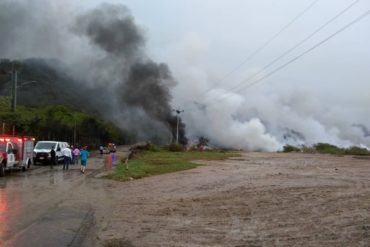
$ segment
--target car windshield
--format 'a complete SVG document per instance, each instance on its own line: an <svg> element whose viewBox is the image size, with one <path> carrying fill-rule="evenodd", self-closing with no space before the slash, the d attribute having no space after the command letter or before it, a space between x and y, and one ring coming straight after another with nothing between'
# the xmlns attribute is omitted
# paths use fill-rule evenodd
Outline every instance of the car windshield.
<svg viewBox="0 0 370 247"><path fill-rule="evenodd" d="M44 142L39 142L35 147L35 149L51 149L51 148L56 146L56 143Z"/></svg>
<svg viewBox="0 0 370 247"><path fill-rule="evenodd" d="M6 144L4 143L0 143L0 152L5 152L6 150Z"/></svg>

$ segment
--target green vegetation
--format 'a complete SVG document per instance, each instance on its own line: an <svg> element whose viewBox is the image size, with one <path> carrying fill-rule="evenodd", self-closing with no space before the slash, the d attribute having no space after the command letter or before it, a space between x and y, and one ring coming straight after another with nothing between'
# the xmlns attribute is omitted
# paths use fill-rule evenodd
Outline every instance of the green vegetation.
<svg viewBox="0 0 370 247"><path fill-rule="evenodd" d="M85 144L91 147L95 147L102 143L114 141L117 143L122 143L126 140L124 133L111 123L103 120L97 116L92 116L72 109L66 106L44 106L34 107L18 106L15 113L11 112L9 108L9 97L0 97L0 124L4 124L4 134L13 134L13 126L16 135L25 135L32 136L39 140L64 140L73 143L74 139L74 133L76 133L76 144Z"/></svg>
<svg viewBox="0 0 370 247"><path fill-rule="evenodd" d="M180 152L184 151L184 146L180 144L176 144L175 143L171 144L164 148L167 150L171 152Z"/></svg>
<svg viewBox="0 0 370 247"><path fill-rule="evenodd" d="M126 169L125 164L119 163L113 174L109 175L108 178L121 181L126 181L132 178L137 179L149 176L173 172L195 168L200 165L190 162L196 160L222 160L230 157L239 156L239 154L235 152L212 151L198 152L194 151L184 152L173 152L165 150L157 150L155 151L144 151L135 155L133 159L128 162L128 169Z"/></svg>
<svg viewBox="0 0 370 247"><path fill-rule="evenodd" d="M283 148L283 152L299 152L301 151L300 148L290 145L285 145Z"/></svg>
<svg viewBox="0 0 370 247"><path fill-rule="evenodd" d="M348 155L370 155L370 154L369 150L368 150L364 148L354 146L346 149L345 150L345 154Z"/></svg>
<svg viewBox="0 0 370 247"><path fill-rule="evenodd" d="M283 148L283 152L294 152L313 153L329 154L338 155L370 155L370 151L365 148L363 148L355 146L347 148L341 148L331 144L325 143L318 143L310 147L304 146L298 147L290 145L285 145Z"/></svg>
<svg viewBox="0 0 370 247"><path fill-rule="evenodd" d="M99 87L95 90L75 81L64 73L63 65L56 60L33 59L29 59L21 61L13 61L6 59L0 59L0 124L2 133L33 136L37 139L67 141L72 144L81 145L88 145L93 148L103 143L112 142L119 144L129 142L135 136L121 130L112 123L103 119L99 112L106 112L110 107L104 100L107 96L108 92L104 90L104 86ZM17 104L16 113L11 112L10 105L12 85L12 78L10 72L14 69L18 70Z"/></svg>
<svg viewBox="0 0 370 247"><path fill-rule="evenodd" d="M314 145L315 150L319 153L334 154L343 155L345 153L345 149L337 147L337 146L331 144L325 143L318 143Z"/></svg>
<svg viewBox="0 0 370 247"><path fill-rule="evenodd" d="M0 95L0 110L1 108L3 112L3 110L6 111L10 111L10 97L3 96L1 97Z"/></svg>

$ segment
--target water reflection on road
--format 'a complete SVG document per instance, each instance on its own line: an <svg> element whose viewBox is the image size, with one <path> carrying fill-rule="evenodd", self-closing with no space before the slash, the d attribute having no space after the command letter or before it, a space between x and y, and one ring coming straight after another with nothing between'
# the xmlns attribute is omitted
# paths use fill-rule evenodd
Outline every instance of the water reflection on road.
<svg viewBox="0 0 370 247"><path fill-rule="evenodd" d="M3 189L1 186L0 191L0 246L4 245L3 244L2 239L4 239L5 236L7 231L8 231L8 226L7 222L8 222L6 211L7 212L9 207L8 203L8 199L6 194L5 194Z"/></svg>
<svg viewBox="0 0 370 247"><path fill-rule="evenodd" d="M69 195L79 186L84 185L86 176L79 171L79 166L71 166L68 171L63 171L60 166L53 169L46 167L36 167L30 171L24 173L20 172L13 172L0 179L0 246L30 246L25 242L19 243L20 237L14 237L21 232L26 230L31 226L39 223L47 213L60 207L60 204L68 199ZM26 237L24 241L28 241Z"/></svg>
<svg viewBox="0 0 370 247"><path fill-rule="evenodd" d="M111 159L109 155L89 157L86 174L80 173L80 165L71 165L68 171L62 170L62 166L58 166L53 169L47 166L33 166L31 170L24 172L17 171L9 173L4 177L0 178L0 247L47 246L94 246L94 241L88 238L83 226L92 226L96 207L106 213L113 202L111 187L106 179L98 179L109 167L107 160ZM120 157L126 155L129 149L125 147L120 153ZM86 236L80 236L83 232Z"/></svg>

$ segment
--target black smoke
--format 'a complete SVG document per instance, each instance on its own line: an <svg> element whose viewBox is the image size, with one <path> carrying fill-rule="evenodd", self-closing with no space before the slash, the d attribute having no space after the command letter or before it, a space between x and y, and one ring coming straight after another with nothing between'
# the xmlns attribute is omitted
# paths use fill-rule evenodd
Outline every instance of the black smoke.
<svg viewBox="0 0 370 247"><path fill-rule="evenodd" d="M97 9L93 10L78 18L78 22L79 30L85 35L97 46L106 51L110 59L114 61L121 66L121 81L115 86L117 99L122 111L126 108L135 109L145 113L146 122L144 124L151 125L150 118L155 122L148 132L153 132L153 128L162 128L157 123L162 123L164 128L173 133L173 117L170 104L171 99L170 88L176 84L167 65L163 63L156 63L149 59L145 54L145 38L143 33L135 23L127 7L107 4L104 4ZM183 143L186 142L184 129L185 125L181 123L180 139ZM124 116L138 119L137 113L130 111ZM158 138L157 134L154 138Z"/></svg>
<svg viewBox="0 0 370 247"><path fill-rule="evenodd" d="M171 114L171 109L168 102L171 100L169 89L165 84L166 81L174 82L167 65L165 64L158 64L150 61L143 63L138 63L131 66L127 81L126 83L122 84L122 91L123 93L121 98L122 102L130 106L143 108L152 117L162 119L168 118Z"/></svg>
<svg viewBox="0 0 370 247"><path fill-rule="evenodd" d="M134 19L127 7L121 5L103 4L98 8L94 9L83 15L77 18L76 31L81 32L89 37L91 41L109 54L117 57L121 60L129 61L129 62L134 63L138 60L145 58L144 50L145 46L145 37L139 27L135 24Z"/></svg>
<svg viewBox="0 0 370 247"><path fill-rule="evenodd" d="M134 18L127 7L122 5L105 4L81 14L76 11L64 11L55 7L54 3L49 3L42 0L36 0L31 3L22 0L14 2L9 0L5 0L0 5L0 32L7 37L11 37L13 43L6 40L0 44L0 57L6 57L12 59L26 59L30 57L37 57L41 59L59 59L63 65L55 69L61 74L66 74L73 79L73 83L63 85L73 90L81 88L87 93L83 96L94 100L83 101L92 105L104 116L113 121L122 128L135 134L138 139L149 139L161 143L166 143L175 139L177 122L176 116L172 111L170 103L172 99L170 90L176 83L167 65L163 63L156 63L147 55L145 32L135 22ZM180 121L179 139L182 143L186 143L185 132L185 125ZM6 13L17 12L19 16L28 18L17 19L17 29L11 28L14 23L12 17Z"/></svg>

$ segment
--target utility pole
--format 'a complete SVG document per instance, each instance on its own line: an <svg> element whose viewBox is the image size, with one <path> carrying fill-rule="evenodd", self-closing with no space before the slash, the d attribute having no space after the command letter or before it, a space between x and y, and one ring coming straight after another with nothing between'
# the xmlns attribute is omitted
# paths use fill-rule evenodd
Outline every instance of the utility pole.
<svg viewBox="0 0 370 247"><path fill-rule="evenodd" d="M11 106L11 110L14 114L16 110L17 93L17 85L18 75L16 70L13 70L12 73L12 89Z"/></svg>
<svg viewBox="0 0 370 247"><path fill-rule="evenodd" d="M177 122L176 137L176 144L178 144L179 130L179 115L183 112L185 111L183 110L177 109L173 109L173 111L175 111L177 115Z"/></svg>
<svg viewBox="0 0 370 247"><path fill-rule="evenodd" d="M18 71L14 69L14 65L13 68L11 75L12 73L12 84L11 101L11 110L14 114L16 112L17 102L17 92L18 88L32 83L37 83L37 81L21 81L19 87L18 84Z"/></svg>

